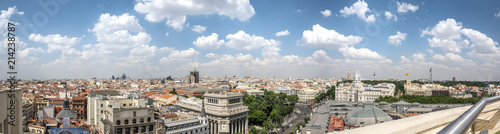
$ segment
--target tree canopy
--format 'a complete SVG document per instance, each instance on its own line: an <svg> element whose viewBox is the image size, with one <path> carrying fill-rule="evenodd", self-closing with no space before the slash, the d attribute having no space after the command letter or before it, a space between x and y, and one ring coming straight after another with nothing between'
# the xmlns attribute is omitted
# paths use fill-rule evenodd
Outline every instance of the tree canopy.
<svg viewBox="0 0 500 134"><path fill-rule="evenodd" d="M293 106L297 103L298 99L297 95L287 95L284 93L277 94L271 91L264 91L264 95L255 95L257 96L245 94L244 97L244 105L249 107L249 114L248 118L250 124L258 125L267 129L268 130L280 125L284 120L284 116L285 116L293 111Z"/></svg>

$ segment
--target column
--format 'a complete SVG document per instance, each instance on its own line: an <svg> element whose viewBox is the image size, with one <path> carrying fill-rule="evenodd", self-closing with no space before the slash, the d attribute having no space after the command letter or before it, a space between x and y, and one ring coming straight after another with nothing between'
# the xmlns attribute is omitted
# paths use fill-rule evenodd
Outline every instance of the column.
<svg viewBox="0 0 500 134"><path fill-rule="evenodd" d="M243 130L244 132L243 127L243 119L240 118L239 123L240 121L240 132L243 133L244 133Z"/></svg>
<svg viewBox="0 0 500 134"><path fill-rule="evenodd" d="M229 133L232 134L232 123L230 119L229 124L228 128L229 126Z"/></svg>
<svg viewBox="0 0 500 134"><path fill-rule="evenodd" d="M210 120L209 129L209 133L211 134L215 134L215 130L214 125L215 124L213 120L211 122Z"/></svg>
<svg viewBox="0 0 500 134"><path fill-rule="evenodd" d="M239 131L239 127L238 129L239 124L238 120L235 120L235 130L234 131L235 133Z"/></svg>
<svg viewBox="0 0 500 134"><path fill-rule="evenodd" d="M215 132L217 134L218 132L218 128L219 124L216 120L214 124L216 125L214 126Z"/></svg>
<svg viewBox="0 0 500 134"><path fill-rule="evenodd" d="M238 119L237 122L238 126L237 124L237 132L241 132L241 126L240 119Z"/></svg>
<svg viewBox="0 0 500 134"><path fill-rule="evenodd" d="M245 118L245 124L244 129L245 127L245 132L243 133L246 133L248 126L248 118Z"/></svg>
<svg viewBox="0 0 500 134"><path fill-rule="evenodd" d="M241 123L241 119L242 118L238 119L238 132L244 132L242 131L243 129L242 128L243 124L242 126L243 123Z"/></svg>
<svg viewBox="0 0 500 134"><path fill-rule="evenodd" d="M237 120L234 120L234 128L233 132L235 133L239 130L237 128L238 124Z"/></svg>

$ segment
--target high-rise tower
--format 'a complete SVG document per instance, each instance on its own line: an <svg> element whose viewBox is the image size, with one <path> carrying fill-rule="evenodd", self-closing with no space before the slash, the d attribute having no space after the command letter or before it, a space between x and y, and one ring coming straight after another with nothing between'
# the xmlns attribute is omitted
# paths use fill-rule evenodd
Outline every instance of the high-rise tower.
<svg viewBox="0 0 500 134"><path fill-rule="evenodd" d="M199 83L199 71L195 70L197 69L195 67L191 72L190 70L190 75L194 77L194 81L191 81L191 83Z"/></svg>

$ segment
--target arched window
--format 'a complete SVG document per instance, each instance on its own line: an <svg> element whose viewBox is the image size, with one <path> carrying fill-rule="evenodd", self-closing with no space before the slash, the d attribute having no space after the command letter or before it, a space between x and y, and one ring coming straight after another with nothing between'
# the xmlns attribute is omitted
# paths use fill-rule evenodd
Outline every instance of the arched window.
<svg viewBox="0 0 500 134"><path fill-rule="evenodd" d="M124 119L124 124L129 124L129 122L127 118L125 121Z"/></svg>
<svg viewBox="0 0 500 134"><path fill-rule="evenodd" d="M147 122L151 122L151 117L148 117Z"/></svg>
<svg viewBox="0 0 500 134"><path fill-rule="evenodd" d="M143 123L144 122L144 118L140 118L140 123Z"/></svg>
<svg viewBox="0 0 500 134"><path fill-rule="evenodd" d="M132 122L134 125L136 123L136 119L133 119Z"/></svg>
<svg viewBox="0 0 500 134"><path fill-rule="evenodd" d="M116 123L116 125L121 125L121 121L119 120L117 120Z"/></svg>

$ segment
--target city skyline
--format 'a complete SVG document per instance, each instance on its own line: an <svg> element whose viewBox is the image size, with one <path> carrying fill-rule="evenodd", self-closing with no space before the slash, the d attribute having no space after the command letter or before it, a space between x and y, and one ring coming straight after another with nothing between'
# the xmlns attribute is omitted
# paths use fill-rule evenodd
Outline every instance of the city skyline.
<svg viewBox="0 0 500 134"><path fill-rule="evenodd" d="M346 71L360 71L364 79L414 79L429 78L429 68L433 69L433 80L445 80L500 81L500 49L498 45L500 24L500 2L496 1L376 1L319 1L315 2L301 1L253 1L243 0L236 2L219 1L209 2L195 0L162 2L157 0L115 1L64 1L50 0L29 4L24 1L7 1L0 5L0 32L1 52L7 53L7 22L15 22L16 26L17 43L16 54L18 78L22 79L99 78L111 78L112 75L124 73L134 78L165 78L169 76L180 78L186 76L193 67L200 71L200 77L208 76L221 78L227 76L269 78L333 78L346 77ZM0 60L1 70L7 72L7 55L2 53Z"/></svg>

